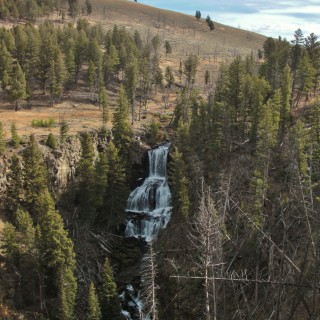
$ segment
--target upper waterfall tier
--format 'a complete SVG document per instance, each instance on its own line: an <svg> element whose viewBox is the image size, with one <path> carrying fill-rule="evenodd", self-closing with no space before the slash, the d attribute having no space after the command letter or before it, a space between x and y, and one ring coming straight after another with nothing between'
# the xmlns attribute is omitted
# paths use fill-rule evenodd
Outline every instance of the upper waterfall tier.
<svg viewBox="0 0 320 320"><path fill-rule="evenodd" d="M139 187L132 191L128 199L126 212L127 211L129 215L129 220L126 227L125 233L126 237L144 238L147 242L153 240L157 235L160 230L166 227L171 215L171 205L170 207L171 195L170 190L166 178L167 157L170 145L163 145L156 149L150 150L148 151L149 163L149 177L145 179L144 183Z"/></svg>

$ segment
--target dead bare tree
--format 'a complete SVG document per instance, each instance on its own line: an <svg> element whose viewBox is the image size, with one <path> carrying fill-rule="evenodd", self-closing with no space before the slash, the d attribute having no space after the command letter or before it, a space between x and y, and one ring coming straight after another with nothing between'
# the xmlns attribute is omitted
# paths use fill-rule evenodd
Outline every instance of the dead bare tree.
<svg viewBox="0 0 320 320"><path fill-rule="evenodd" d="M155 281L157 272L156 258L156 254L153 249L153 245L152 241L149 245L148 253L144 256L142 266L142 298L145 306L143 312L142 318L140 319L145 319L146 316L149 316L150 320L158 320L158 313L157 290L157 286Z"/></svg>
<svg viewBox="0 0 320 320"><path fill-rule="evenodd" d="M222 226L222 221L215 207L210 188L205 186L202 179L199 209L195 217L195 220L192 225L192 229L189 234L189 239L191 240L192 246L196 249L197 255L195 263L200 273L204 280L205 310L205 320L217 320L217 288L215 279L215 275L223 264L222 259L222 234L221 230Z"/></svg>

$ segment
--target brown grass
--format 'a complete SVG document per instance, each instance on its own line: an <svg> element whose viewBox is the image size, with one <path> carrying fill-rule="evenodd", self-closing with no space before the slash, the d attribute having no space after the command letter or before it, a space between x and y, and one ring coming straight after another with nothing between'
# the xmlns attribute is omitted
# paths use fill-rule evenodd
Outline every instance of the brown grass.
<svg viewBox="0 0 320 320"><path fill-rule="evenodd" d="M158 34L162 41L160 53L160 63L163 71L167 65L173 68L178 83L178 65L191 53L199 55L200 62L195 85L201 93L205 94L213 88L204 88L204 75L207 69L210 73L213 87L221 64L228 63L233 60L235 56L240 55L244 57L252 52L257 56L257 50L262 47L265 37L261 35L215 23L216 31L210 32L204 20L198 23L195 17L175 12L160 9L134 2L123 0L93 0L93 13L90 17L84 16L91 24L100 23L106 31L115 25L122 26L131 32L138 30L145 41L150 41L153 36ZM101 127L101 114L96 106L85 103L90 94L77 91L71 91L64 97L63 102L52 107L48 107L48 97L44 97L38 94L33 102L33 108L14 112L12 104L6 103L0 104L0 119L4 124L7 139L10 137L10 126L12 122L16 123L20 135L28 135L32 133L41 136L47 135L50 131L59 134L59 126L50 129L44 128L31 128L31 120L54 118L57 124L62 117L70 124L70 134L92 128L97 129ZM152 117L164 112L171 112L173 110L163 110L161 94L157 94L148 105L148 109L145 113L146 118L139 123L135 123L134 128L137 132L143 131L143 126L149 123ZM166 58L163 46L164 40L169 40L174 52ZM62 22L58 16L53 15L50 19L58 24L74 22L69 18ZM116 92L110 92L111 100L111 111L116 107ZM169 101L173 104L177 96L173 91ZM4 27L12 27L9 23ZM110 122L107 127L112 127ZM40 19L39 23L45 20ZM76 109L72 106L76 104Z"/></svg>

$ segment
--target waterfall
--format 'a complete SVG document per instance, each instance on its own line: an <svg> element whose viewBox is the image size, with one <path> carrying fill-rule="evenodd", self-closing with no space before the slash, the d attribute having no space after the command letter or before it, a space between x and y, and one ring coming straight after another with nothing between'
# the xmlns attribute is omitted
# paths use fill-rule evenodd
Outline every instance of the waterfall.
<svg viewBox="0 0 320 320"><path fill-rule="evenodd" d="M171 195L166 176L167 160L170 144L166 144L152 150L148 150L149 166L149 175L144 181L142 185L133 190L129 196L127 203L127 207L128 219L124 235L128 238L133 237L147 242L147 245L156 238L160 230L165 229L170 219L172 207L170 205ZM120 294L119 297L123 306L122 312L122 316L127 320L137 319L150 320L149 315L144 315L144 304L141 297L139 288L134 288L131 284L127 284Z"/></svg>
<svg viewBox="0 0 320 320"><path fill-rule="evenodd" d="M145 180L142 185L133 190L129 196L127 203L127 211L129 218L126 226L125 235L127 237L141 238L148 242L149 242L156 238L160 230L165 229L170 219L172 207L170 205L171 195L166 176L167 158L170 144L166 144L155 149L148 151L149 165L149 175Z"/></svg>

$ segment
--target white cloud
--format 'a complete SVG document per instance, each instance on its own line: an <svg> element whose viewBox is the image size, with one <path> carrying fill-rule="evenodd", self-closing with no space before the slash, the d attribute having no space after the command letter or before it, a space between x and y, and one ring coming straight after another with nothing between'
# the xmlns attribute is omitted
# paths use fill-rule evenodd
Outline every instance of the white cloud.
<svg viewBox="0 0 320 320"><path fill-rule="evenodd" d="M223 3L219 0L199 0L194 4L180 0L139 0L140 2L152 4L152 1L154 5L173 10L187 13L194 15L195 10L200 10L204 18L209 14L213 20L231 26L238 27L263 34L267 36L277 37L281 35L289 40L293 38L294 31L300 27L306 36L312 32L320 36L320 0L228 0Z"/></svg>

